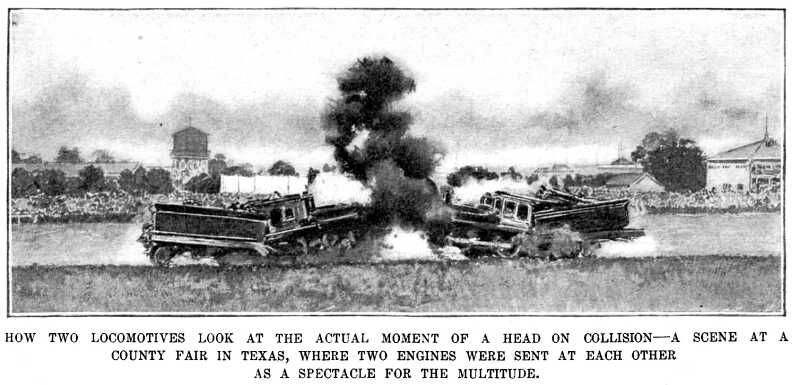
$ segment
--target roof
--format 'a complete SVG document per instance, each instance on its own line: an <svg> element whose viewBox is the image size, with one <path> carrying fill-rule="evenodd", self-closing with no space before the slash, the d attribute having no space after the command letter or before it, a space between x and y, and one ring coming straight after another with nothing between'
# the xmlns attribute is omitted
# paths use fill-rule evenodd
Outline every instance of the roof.
<svg viewBox="0 0 794 385"><path fill-rule="evenodd" d="M210 135L206 133L199 129L192 126L188 126L184 128L177 131L172 134L172 136L175 136L183 134L199 134L205 136L206 136Z"/></svg>
<svg viewBox="0 0 794 385"><path fill-rule="evenodd" d="M629 166L633 166L637 165L633 162L629 160L624 157L619 157L619 158L609 164L614 166L617 165Z"/></svg>
<svg viewBox="0 0 794 385"><path fill-rule="evenodd" d="M619 187L630 186L639 182L643 179L647 178L657 184L661 186L661 184L653 176L648 173L628 173L624 174L619 174L614 176L607 180L606 185L608 187Z"/></svg>
<svg viewBox="0 0 794 385"><path fill-rule="evenodd" d="M538 168L533 172L536 174L559 173L568 173L573 172L572 168L565 164L554 164L549 167L542 167Z"/></svg>
<svg viewBox="0 0 794 385"><path fill-rule="evenodd" d="M122 171L127 170L133 171L139 167L141 163L135 162L95 163L97 162L81 163L69 163L48 162L44 163L33 164L29 163L23 164L18 163L13 165L13 169L22 168L29 172L39 171L48 169L52 169L62 171L66 177L77 177L82 169L90 165L102 169L105 177L119 177Z"/></svg>
<svg viewBox="0 0 794 385"><path fill-rule="evenodd" d="M709 161L728 160L739 160L762 159L781 159L781 146L774 140L765 138L761 140L748 144L728 150L708 158Z"/></svg>

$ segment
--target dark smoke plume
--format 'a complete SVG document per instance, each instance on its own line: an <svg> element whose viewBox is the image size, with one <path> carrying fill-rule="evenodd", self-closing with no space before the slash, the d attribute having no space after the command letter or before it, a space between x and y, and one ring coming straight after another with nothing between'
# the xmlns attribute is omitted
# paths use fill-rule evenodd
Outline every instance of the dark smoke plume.
<svg viewBox="0 0 794 385"><path fill-rule="evenodd" d="M416 88L416 82L388 57L367 57L359 59L337 79L340 97L331 102L325 114L326 141L334 147L334 155L342 171L369 185L373 190L373 201L371 207L374 219L418 225L424 223L428 212L437 198L435 188L428 179L437 166L443 152L437 144L425 138L420 138L409 135L408 131L413 121L411 114L395 106L396 102Z"/></svg>

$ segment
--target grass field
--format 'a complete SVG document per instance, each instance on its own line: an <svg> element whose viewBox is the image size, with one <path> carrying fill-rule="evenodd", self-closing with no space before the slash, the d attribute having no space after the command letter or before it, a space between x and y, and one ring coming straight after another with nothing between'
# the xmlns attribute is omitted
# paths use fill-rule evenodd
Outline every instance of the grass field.
<svg viewBox="0 0 794 385"><path fill-rule="evenodd" d="M186 266L167 268L144 266L25 266L12 268L12 313L43 312L508 312L777 312L781 309L781 265L779 256L758 257L696 256L692 257L580 259L548 262L533 259L444 262L410 262L314 265L287 267L236 267Z"/></svg>

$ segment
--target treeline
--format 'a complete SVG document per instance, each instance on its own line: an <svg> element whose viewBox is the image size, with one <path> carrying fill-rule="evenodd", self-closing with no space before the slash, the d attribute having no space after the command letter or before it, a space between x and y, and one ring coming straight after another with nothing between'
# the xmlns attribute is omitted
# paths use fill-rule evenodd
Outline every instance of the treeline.
<svg viewBox="0 0 794 385"><path fill-rule="evenodd" d="M66 146L61 146L56 154L54 158L54 162L59 163L73 163L71 164L85 163L86 161L81 154L80 150L76 147L70 148ZM39 155L35 154L25 157L17 151L12 148L11 155L11 162L17 164L40 164L45 162L43 160ZM95 163L114 163L117 161L113 155L107 150L100 149L91 153L89 160Z"/></svg>
<svg viewBox="0 0 794 385"><path fill-rule="evenodd" d="M161 168L153 168L147 171L144 167L140 167L134 171L126 170L122 171L118 180L107 179L102 168L92 165L88 165L80 170L77 177L68 177L63 171L55 169L46 169L30 172L22 168L16 168L12 170L11 187L12 198L18 198L41 194L52 196L63 195L79 196L89 192L114 191L125 191L130 194L139 195L144 193L155 194L167 194L173 191L173 186L169 172Z"/></svg>
<svg viewBox="0 0 794 385"><path fill-rule="evenodd" d="M652 132L646 135L641 142L631 154L632 161L639 163L643 166L643 170L657 179L668 191L680 192L691 191L699 191L706 187L706 158L701 150L692 139L680 137L673 129L663 132ZM494 180L502 178L509 178L516 181L525 180L529 185L540 179L535 173L524 177L512 167L506 172L498 173L481 166L469 166L460 168L447 176L447 183L454 187L461 187L468 179L479 180ZM588 186L596 188L604 186L610 178L616 175L611 173L602 173L594 175L567 175L563 177L553 176L547 181L550 186L558 188Z"/></svg>

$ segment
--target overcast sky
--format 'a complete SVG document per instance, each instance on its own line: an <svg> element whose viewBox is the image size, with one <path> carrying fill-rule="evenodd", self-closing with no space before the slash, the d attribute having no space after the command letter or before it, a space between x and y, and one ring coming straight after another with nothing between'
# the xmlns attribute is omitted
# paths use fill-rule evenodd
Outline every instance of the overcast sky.
<svg viewBox="0 0 794 385"><path fill-rule="evenodd" d="M361 55L384 54L400 63L417 81L417 91L400 104L417 115L414 132L435 138L449 149L445 166L474 162L528 166L559 161L575 163L607 161L616 156L621 145L626 155L648 130L674 128L694 138L710 153L760 138L765 116L769 116L771 133L779 137L782 93L782 12L645 11L132 11L128 12L28 11L12 13L11 78L13 146L18 150L51 158L59 145L79 146L85 153L104 147L120 156L149 163L168 163L169 133L186 124L189 115L195 125L210 133L210 150L262 166L283 157L303 167L330 160L319 117L327 100L336 96L335 77Z"/></svg>

